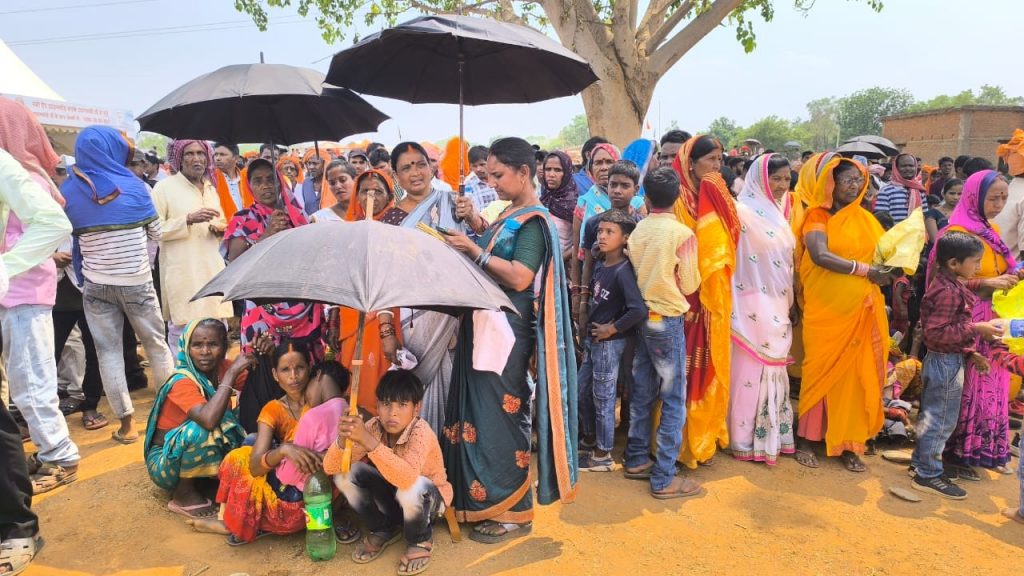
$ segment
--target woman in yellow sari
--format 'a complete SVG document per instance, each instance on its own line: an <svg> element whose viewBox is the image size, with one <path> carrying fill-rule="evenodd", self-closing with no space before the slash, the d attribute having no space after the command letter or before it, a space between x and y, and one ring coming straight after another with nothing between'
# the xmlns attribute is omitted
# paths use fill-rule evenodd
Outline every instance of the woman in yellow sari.
<svg viewBox="0 0 1024 576"><path fill-rule="evenodd" d="M686 415L680 461L691 469L700 463L709 464L718 446L727 447L729 442L727 421L731 356L731 340L732 278L740 226L735 203L720 173L723 147L713 136L699 135L687 141L681 149L673 165L680 177L682 189L674 209L677 219L696 232L701 289L687 297L691 312L687 314L685 325L687 352L687 370Z"/></svg>
<svg viewBox="0 0 1024 576"><path fill-rule="evenodd" d="M802 288L804 359L798 413L798 438L796 459L802 465L815 468L819 465L810 443L825 440L827 456L839 456L847 470L863 473L865 467L859 456L863 454L866 442L880 430L884 420L881 392L884 382L888 327L884 302L879 286L891 281L890 275L869 264L883 230L875 218L859 205L868 187L867 173L861 165L849 159L833 157L818 165L814 189L803 198L808 207L800 233L804 247L799 262L799 278Z"/></svg>

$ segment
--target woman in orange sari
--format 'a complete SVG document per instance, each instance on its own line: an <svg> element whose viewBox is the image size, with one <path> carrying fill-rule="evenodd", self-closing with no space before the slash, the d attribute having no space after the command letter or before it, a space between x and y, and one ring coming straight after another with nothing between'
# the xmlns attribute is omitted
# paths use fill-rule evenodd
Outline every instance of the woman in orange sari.
<svg viewBox="0 0 1024 576"><path fill-rule="evenodd" d="M680 461L691 469L700 463L710 464L718 446L725 448L729 445L727 418L729 403L729 385L731 358L731 338L732 278L740 226L735 203L720 173L723 147L713 136L695 136L684 144L672 166L680 176L682 190L674 210L678 220L696 232L701 285L698 291L686 298L691 306L685 322L687 353L687 374L686 415Z"/></svg>
<svg viewBox="0 0 1024 576"><path fill-rule="evenodd" d="M366 313L365 319L362 355L363 365L360 376L357 404L372 415L377 415L376 387L379 381L395 361L400 344L399 324L396 309ZM373 219L380 222L395 205L394 187L389 176L377 170L369 170L356 177L354 185L356 192L355 201L350 202L346 221L353 222L366 219L366 208L368 197L373 196ZM331 311L329 341L339 352L338 360L351 371L354 357L359 313L351 308L339 307Z"/></svg>
<svg viewBox="0 0 1024 576"><path fill-rule="evenodd" d="M808 208L800 233L804 247L798 265L802 288L804 360L798 412L798 437L796 459L800 464L813 468L819 466L810 442L825 440L827 456L840 457L845 467L852 472L863 472L865 467L861 459L867 441L878 433L884 421L881 393L885 378L885 360L888 326L884 302L879 286L890 283L891 277L880 269L869 264L883 230L877 220L859 205L868 187L868 174L861 165L849 159L833 157L815 170L817 176L813 190L804 199Z"/></svg>

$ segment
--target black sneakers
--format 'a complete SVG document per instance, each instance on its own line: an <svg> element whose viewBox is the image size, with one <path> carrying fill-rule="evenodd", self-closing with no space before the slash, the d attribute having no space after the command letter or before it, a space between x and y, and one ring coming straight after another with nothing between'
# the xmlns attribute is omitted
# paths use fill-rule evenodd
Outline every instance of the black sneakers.
<svg viewBox="0 0 1024 576"><path fill-rule="evenodd" d="M955 500L961 500L966 499L967 493L965 490L948 481L945 477L940 477L925 479L916 474L912 481L912 487L917 490L924 492L930 492L942 497Z"/></svg>

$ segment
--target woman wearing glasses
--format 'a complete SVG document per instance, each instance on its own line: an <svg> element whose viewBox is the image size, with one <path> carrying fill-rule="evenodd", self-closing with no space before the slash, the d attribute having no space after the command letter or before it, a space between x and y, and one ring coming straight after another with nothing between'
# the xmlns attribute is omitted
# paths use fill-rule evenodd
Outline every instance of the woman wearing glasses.
<svg viewBox="0 0 1024 576"><path fill-rule="evenodd" d="M798 442L796 459L802 465L814 468L819 465L810 443L824 440L827 456L840 458L850 472L863 472L866 468L860 458L868 440L877 434L884 421L881 394L886 365L885 356L888 328L885 306L879 286L888 284L892 279L891 273L870 264L883 229L871 213L859 207L867 188L867 174L861 164L836 156L820 166L807 204L807 212L799 236L805 247L797 262L802 290L804 357L801 390L798 411Z"/></svg>

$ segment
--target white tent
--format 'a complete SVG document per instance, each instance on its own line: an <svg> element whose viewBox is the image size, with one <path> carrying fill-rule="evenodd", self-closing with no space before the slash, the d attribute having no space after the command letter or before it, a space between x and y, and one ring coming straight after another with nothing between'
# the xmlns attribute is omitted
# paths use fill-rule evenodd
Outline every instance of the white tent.
<svg viewBox="0 0 1024 576"><path fill-rule="evenodd" d="M0 39L0 95L22 103L34 113L50 137L56 152L67 155L73 154L75 141L79 132L86 126L99 124L111 126L129 133L135 132L135 123L130 111L68 103L32 71L4 42Z"/></svg>
<svg viewBox="0 0 1024 576"><path fill-rule="evenodd" d="M65 100L41 79L0 39L0 68L3 72L0 76L0 93L18 95L33 98L40 98L57 101Z"/></svg>

